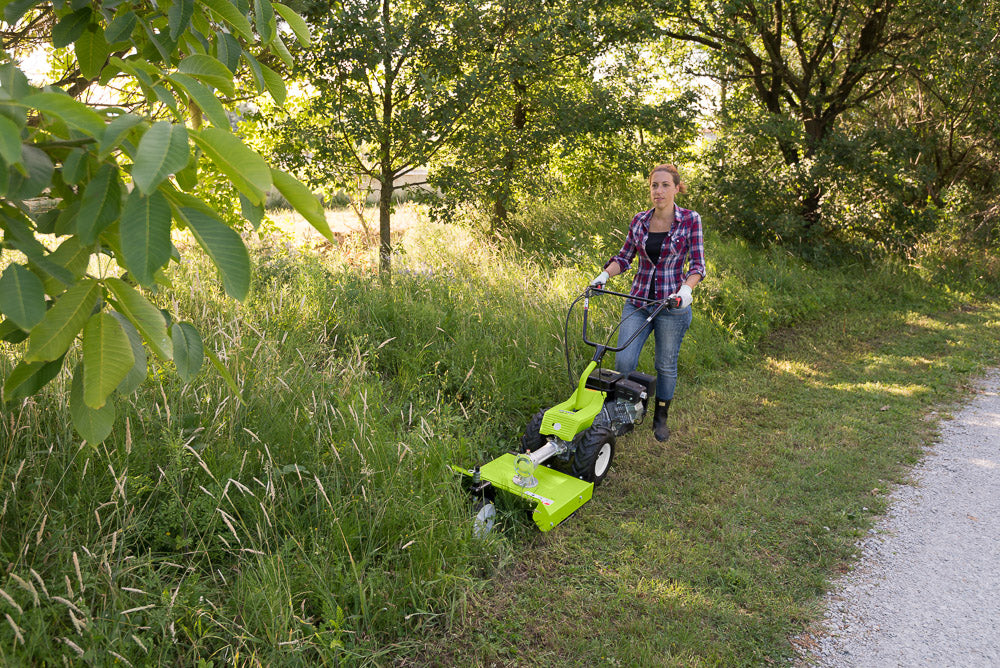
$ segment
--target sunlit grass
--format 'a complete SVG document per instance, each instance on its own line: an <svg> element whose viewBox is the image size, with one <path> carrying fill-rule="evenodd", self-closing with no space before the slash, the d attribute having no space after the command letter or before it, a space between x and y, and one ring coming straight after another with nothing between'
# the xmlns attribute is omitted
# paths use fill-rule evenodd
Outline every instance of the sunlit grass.
<svg viewBox="0 0 1000 668"><path fill-rule="evenodd" d="M912 384L908 385L897 385L880 382L860 382L856 383L839 383L832 386L835 389L855 393L865 393L875 395L893 395L911 397L929 393L931 389L923 385Z"/></svg>

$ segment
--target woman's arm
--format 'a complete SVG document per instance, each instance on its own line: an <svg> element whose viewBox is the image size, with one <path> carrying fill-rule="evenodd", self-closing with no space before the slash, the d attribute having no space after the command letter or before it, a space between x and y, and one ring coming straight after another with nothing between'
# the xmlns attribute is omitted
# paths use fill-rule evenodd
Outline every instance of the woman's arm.
<svg viewBox="0 0 1000 668"><path fill-rule="evenodd" d="M630 222L629 229L622 247L618 254L614 256L604 265L603 269L608 272L609 276L616 276L628 270L631 266L631 261L635 257L637 250L637 229L640 224L640 217L644 213L639 213Z"/></svg>

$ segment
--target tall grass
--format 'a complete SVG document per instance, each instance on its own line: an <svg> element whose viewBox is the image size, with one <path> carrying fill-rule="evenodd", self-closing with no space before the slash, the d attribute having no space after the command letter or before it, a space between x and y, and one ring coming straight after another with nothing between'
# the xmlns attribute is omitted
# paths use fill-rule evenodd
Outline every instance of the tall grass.
<svg viewBox="0 0 1000 668"><path fill-rule="evenodd" d="M0 579L0 659L6 663L119 662L127 665L178 664L300 665L387 662L390 655L406 655L428 629L446 628L466 611L468 597L510 556L519 533L472 540L467 507L448 465L483 461L511 448L531 413L563 396L569 387L563 346L570 346L570 376L579 372L592 354L579 343L579 318L564 331L566 308L620 244L628 219L643 203L595 193L591 198L553 199L524 213L517 235L489 236L470 228L422 223L400 244L392 289L384 289L371 274L342 264L335 250L309 254L281 241L265 239L251 248L257 268L250 298L239 304L224 297L213 269L197 258L173 269L173 289L156 297L197 326L235 381L235 395L211 366L185 387L168 366L151 361L147 383L118 407L120 419L112 436L99 447L81 443L69 425L67 380L61 376L35 398L4 408L0 426L2 449L0 551L8 566ZM698 314L681 358L682 382L698 384L701 374L744 360L764 338L786 328L855 308L938 308L948 299L897 267L813 270L780 251L763 252L718 237L705 209L709 279L696 293ZM608 299L594 305L593 337L612 331L620 305ZM0 372L9 373L15 348L0 343Z"/></svg>
<svg viewBox="0 0 1000 668"><path fill-rule="evenodd" d="M210 367L192 384L183 387L169 368L151 365L148 384L119 408L121 419L113 436L98 448L80 443L68 426L65 379L60 378L40 396L5 411L0 434L5 445L0 548L11 567L2 588L12 602L0 647L7 660L54 662L80 655L104 663L111 655L133 664L213 662L262 664L375 659L441 616L453 614L500 549L494 541L472 541L464 502L447 464L474 458L459 423L466 421L462 378L469 372L454 359L454 390L432 391L425 385L445 369L422 368L391 339L409 342L419 334L403 321L392 321L393 304L415 299L428 284L443 298L449 293L445 281L401 280L388 296L367 279L326 267L317 257L295 256L282 246L256 249L260 264L251 298L241 305L223 297L208 266L191 262L174 271L174 292L163 297L175 311L192 320L216 350L240 390L235 396ZM448 347L447 334L429 323L439 316L432 309L418 324L433 346ZM461 314L456 331L475 314Z"/></svg>

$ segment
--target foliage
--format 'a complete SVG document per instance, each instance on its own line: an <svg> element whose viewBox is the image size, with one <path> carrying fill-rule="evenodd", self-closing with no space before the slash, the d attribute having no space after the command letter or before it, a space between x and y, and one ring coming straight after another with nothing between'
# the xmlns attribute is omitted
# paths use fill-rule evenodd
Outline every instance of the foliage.
<svg viewBox="0 0 1000 668"><path fill-rule="evenodd" d="M624 185L632 175L681 152L694 134L694 92L681 85L670 86L666 57L647 42L650 29L614 0L533 3L512 0L508 8L510 39L499 59L499 81L472 113L472 120L432 165L432 180L445 196L436 203L442 216L469 204L488 212L493 228L508 229L518 208L537 196L568 183L583 188L599 183Z"/></svg>
<svg viewBox="0 0 1000 668"><path fill-rule="evenodd" d="M1000 232L1000 142L1000 120L995 112L1000 95L1000 60L995 47L999 35L998 26L1000 8L994 2L971 6L947 3L942 8L942 21L948 25L948 38L929 41L923 48L920 61L907 69L905 77L895 86L875 99L856 115L856 123L868 125L880 134L898 136L897 143L905 143L908 153L899 156L899 169L910 188L898 193L899 204L914 208L938 219L934 228L968 248L993 248Z"/></svg>
<svg viewBox="0 0 1000 668"><path fill-rule="evenodd" d="M779 244L810 260L828 263L860 258L873 263L891 257L916 260L927 245L954 244L954 251L972 258L988 250L996 228L995 214L997 185L993 162L998 154L991 148L992 139L968 127L956 132L946 127L950 111L932 112L930 103L924 105L926 122L909 122L905 104L899 98L905 88L886 96L886 106L872 104L845 117L843 123L829 133L812 158L787 167L769 138L777 133L797 140L801 137L789 123L751 112L743 116L739 125L728 126L704 157L723 229L756 243ZM825 192L818 210L824 223L819 227L803 224L799 185L807 180ZM943 123L939 130L929 129L934 122Z"/></svg>
<svg viewBox="0 0 1000 668"><path fill-rule="evenodd" d="M974 118L983 117L969 87L988 79L987 68L970 77L969 58L957 54L972 54L996 36L988 21L978 21L978 16L992 13L991 4L929 3L915 2L831 3L701 2L666 6L661 25L665 36L697 45L699 51L690 66L715 78L721 86L720 131L726 141L718 155L720 188L734 204L733 224L751 238L781 240L808 255L834 257L856 241L864 254L885 240L885 250L908 248L935 223L935 211L944 205L934 193L957 172L946 163L968 164L961 148L948 159L928 159L930 153L945 158L943 148L955 134L946 126L956 122L971 130ZM915 79L936 90L937 123L908 124L868 114L874 108L902 110L913 99L922 109L924 96L906 94ZM958 144L991 144L989 127L980 123L974 132L963 135ZM991 86L985 88L986 100L997 100ZM920 134L926 135L919 146L912 141ZM983 110L996 105L985 100Z"/></svg>
<svg viewBox="0 0 1000 668"><path fill-rule="evenodd" d="M18 366L4 374L3 399L8 406L37 392L57 375L78 339L83 353L72 376L71 413L75 429L91 444L109 436L116 417L116 396L131 394L146 375L148 348L161 363L172 362L185 381L198 373L204 354L200 336L188 322L177 322L158 308L156 294L165 281L164 266L181 258L172 240L173 229L189 232L218 269L226 294L241 300L250 287L250 260L239 234L201 197L190 194L220 175L239 193L247 217L259 223L266 192L274 186L315 225L329 234L319 203L298 181L269 165L232 132L228 107L234 107L236 73L248 71L257 91L266 91L280 103L286 88L275 68L292 64L277 26L281 16L303 44L310 40L303 23L290 9L268 0L249 2L175 0L167 3L131 2L4 2L4 20L11 28L0 66L0 246L3 264L0 331L5 342L24 342ZM41 87L31 84L14 59L40 44L56 51L54 80ZM119 105L78 100L93 89L113 84L138 94Z"/></svg>
<svg viewBox="0 0 1000 668"><path fill-rule="evenodd" d="M307 95L288 116L273 121L277 160L318 187L327 187L331 182L342 188L356 188L355 181L360 175L379 196L380 273L386 282L391 278L391 226L392 196L398 180L429 161L464 125L465 115L493 82L500 16L493 4L466 0L404 2L397 0L353 0L342 3L313 3L306 14L317 36L317 47L301 54L299 70Z"/></svg>
<svg viewBox="0 0 1000 668"><path fill-rule="evenodd" d="M245 662L252 665L343 664L363 656L372 660L406 646L401 630L418 635L454 608L489 566L490 555L504 552L496 542L472 541L463 501L448 464L473 459L458 402L428 389L414 377L392 379L380 359L390 347L369 346L350 309L330 306L356 301L359 309L385 312L391 300L378 286L276 244L251 249L259 266L246 301L234 302L203 278L213 269L203 255L168 269L173 287L167 291L177 310L220 345L219 355L236 384L236 397L219 375L202 371L187 385L156 360L151 361L152 379L122 404L124 429L115 430L100 447L72 447L66 374L3 416L0 439L10 444L0 476L6 488L0 522L0 554L9 567L0 586L17 604L0 631L0 656L11 665L77 660L77 651L99 664L110 656L135 665ZM427 323L396 321L389 331L400 338L426 333ZM9 356L0 354L0 370L10 371Z"/></svg>
<svg viewBox="0 0 1000 668"><path fill-rule="evenodd" d="M767 139L775 132L793 136L794 128L769 118L748 115L740 125L724 133L706 154L708 186L713 190L714 201L709 203L719 211L719 222L725 231L758 244L777 244L812 262L827 265L852 259L875 261L880 258L906 256L925 236L935 231L949 212L926 198L927 168L919 162L920 144L900 129L873 127L831 131L812 157L788 167ZM801 192L798 186L807 180L825 193L818 210L824 223L820 226L805 225L800 211Z"/></svg>

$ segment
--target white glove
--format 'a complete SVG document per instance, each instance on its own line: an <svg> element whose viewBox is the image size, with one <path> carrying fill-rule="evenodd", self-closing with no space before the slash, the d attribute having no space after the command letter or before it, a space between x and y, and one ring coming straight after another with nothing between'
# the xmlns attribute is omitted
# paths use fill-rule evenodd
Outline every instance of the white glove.
<svg viewBox="0 0 1000 668"><path fill-rule="evenodd" d="M692 290L690 286L684 283L676 292L667 298L679 297L681 300L680 308L684 308L691 305L692 301Z"/></svg>
<svg viewBox="0 0 1000 668"><path fill-rule="evenodd" d="M610 276L607 271L603 271L589 283L591 287L601 286L605 285L610 278Z"/></svg>

